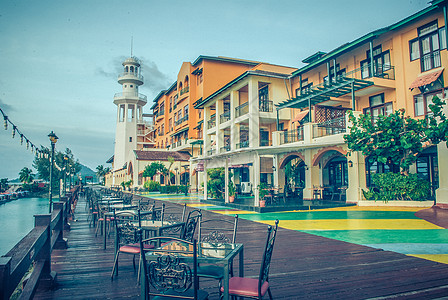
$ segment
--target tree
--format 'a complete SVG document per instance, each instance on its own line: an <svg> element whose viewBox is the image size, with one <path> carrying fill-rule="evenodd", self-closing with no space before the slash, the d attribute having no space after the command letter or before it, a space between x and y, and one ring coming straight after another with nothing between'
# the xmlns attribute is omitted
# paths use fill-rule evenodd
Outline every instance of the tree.
<svg viewBox="0 0 448 300"><path fill-rule="evenodd" d="M429 107L433 114L433 117L429 118L428 125L427 129L425 133L432 144L437 144L443 141L446 142L448 141L448 120L443 111L443 109L446 104L446 102L440 99L435 95L432 100L433 104L430 104ZM446 144L448 148L448 144L446 143Z"/></svg>
<svg viewBox="0 0 448 300"><path fill-rule="evenodd" d="M425 133L427 126L427 122L425 119L417 120L405 115L405 109L400 109L386 116L379 116L374 120L370 114L363 114L357 118L349 111L349 119L352 123L350 129L350 133L345 135L344 138L350 151L359 151L368 158L370 162L376 161L386 164L399 166L402 172L407 174L410 166L416 161L417 157L423 150L423 144L429 140Z"/></svg>
<svg viewBox="0 0 448 300"><path fill-rule="evenodd" d="M208 190L211 195L212 198L217 199L221 199L223 198L223 194L225 191L225 169L223 168L213 168L207 170L208 179L207 184Z"/></svg>
<svg viewBox="0 0 448 300"><path fill-rule="evenodd" d="M34 178L32 172L33 171L29 168L25 167L24 168L23 167L19 173L19 178L22 183L28 184L32 182Z"/></svg>
<svg viewBox="0 0 448 300"><path fill-rule="evenodd" d="M0 192L3 192L9 189L8 180L8 178L3 178L1 179L0 180Z"/></svg>
<svg viewBox="0 0 448 300"><path fill-rule="evenodd" d="M166 173L166 167L160 162L152 162L151 164L146 166L143 172L142 176L151 178L155 176L158 173L156 172Z"/></svg>
<svg viewBox="0 0 448 300"><path fill-rule="evenodd" d="M168 181L168 185L171 185L171 180L173 172L172 174L171 169L171 168L175 161L175 159L173 157L169 156L168 155L167 159L169 163L170 163L168 168L167 169L166 174L169 179Z"/></svg>
<svg viewBox="0 0 448 300"><path fill-rule="evenodd" d="M109 171L110 173L110 168L108 167L105 168L103 165L98 165L96 168L97 171L96 172L97 177L101 180L102 184L105 184L105 176Z"/></svg>

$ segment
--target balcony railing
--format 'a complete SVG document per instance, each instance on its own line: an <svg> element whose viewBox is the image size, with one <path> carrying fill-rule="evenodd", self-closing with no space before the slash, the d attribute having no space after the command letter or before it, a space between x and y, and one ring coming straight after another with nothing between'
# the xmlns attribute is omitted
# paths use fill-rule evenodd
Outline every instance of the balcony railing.
<svg viewBox="0 0 448 300"><path fill-rule="evenodd" d="M230 151L231 146L229 145L225 145L225 146L220 148L220 153L226 152Z"/></svg>
<svg viewBox="0 0 448 300"><path fill-rule="evenodd" d="M137 98L142 101L147 101L147 96L139 93L133 92L123 92L119 93L116 93L114 96L114 98Z"/></svg>
<svg viewBox="0 0 448 300"><path fill-rule="evenodd" d="M434 68L440 67L441 65L441 61L440 50L439 50L423 55L421 58L421 71L424 72Z"/></svg>
<svg viewBox="0 0 448 300"><path fill-rule="evenodd" d="M273 112L273 101L267 100L259 100L259 108L260 112Z"/></svg>
<svg viewBox="0 0 448 300"><path fill-rule="evenodd" d="M186 115L185 116L181 118L176 121L175 122L175 126L177 126L184 122L188 120L189 116L188 114Z"/></svg>
<svg viewBox="0 0 448 300"><path fill-rule="evenodd" d="M126 72L122 73L118 75L118 79L122 78L123 77L131 76L136 77L139 81L143 81L144 79L145 78L141 75L135 72Z"/></svg>
<svg viewBox="0 0 448 300"><path fill-rule="evenodd" d="M303 126L301 126L296 129L292 130L284 131L280 133L280 144L284 144L296 142L305 140L304 139L304 137Z"/></svg>
<svg viewBox="0 0 448 300"><path fill-rule="evenodd" d="M216 153L216 149L210 149L212 150L208 150L207 153L209 156L214 155Z"/></svg>
<svg viewBox="0 0 448 300"><path fill-rule="evenodd" d="M186 93L189 92L189 86L186 86L186 87L180 90L180 96L181 96Z"/></svg>
<svg viewBox="0 0 448 300"><path fill-rule="evenodd" d="M272 145L272 141L270 140L260 140L259 146L261 147L270 146Z"/></svg>
<svg viewBox="0 0 448 300"><path fill-rule="evenodd" d="M236 148L239 149L244 148L248 148L249 146L249 141L241 141L240 143L236 144Z"/></svg>
<svg viewBox="0 0 448 300"><path fill-rule="evenodd" d="M220 124L224 123L225 122L230 120L230 111L227 111L220 115Z"/></svg>
<svg viewBox="0 0 448 300"><path fill-rule="evenodd" d="M347 117L344 116L329 120L318 124L314 124L313 127L313 138L321 137L326 136L338 134L347 132L346 131L346 118Z"/></svg>
<svg viewBox="0 0 448 300"><path fill-rule="evenodd" d="M216 126L216 116L214 115L213 114L211 118L207 123L207 128L210 129Z"/></svg>
<svg viewBox="0 0 448 300"><path fill-rule="evenodd" d="M235 108L235 117L237 118L248 113L249 111L248 102L245 103Z"/></svg>

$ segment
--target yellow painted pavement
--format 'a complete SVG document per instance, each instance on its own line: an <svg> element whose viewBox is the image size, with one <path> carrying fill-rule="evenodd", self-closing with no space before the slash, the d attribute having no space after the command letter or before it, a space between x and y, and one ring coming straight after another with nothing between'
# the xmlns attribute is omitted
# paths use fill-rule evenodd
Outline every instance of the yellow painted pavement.
<svg viewBox="0 0 448 300"><path fill-rule="evenodd" d="M385 230L416 229L443 229L443 228L423 220L415 219L417 220L407 219L330 219L326 219L324 220L282 220L281 227L293 230L358 230L381 229ZM263 221L262 223L273 225L275 221Z"/></svg>
<svg viewBox="0 0 448 300"><path fill-rule="evenodd" d="M412 256L428 260L435 261L441 263L448 264L448 254L407 254L408 256Z"/></svg>

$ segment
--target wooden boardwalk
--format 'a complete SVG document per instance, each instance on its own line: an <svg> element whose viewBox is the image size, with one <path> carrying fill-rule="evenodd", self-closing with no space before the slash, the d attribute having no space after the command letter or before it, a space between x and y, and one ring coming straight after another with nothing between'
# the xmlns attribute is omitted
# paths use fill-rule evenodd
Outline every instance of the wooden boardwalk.
<svg viewBox="0 0 448 300"><path fill-rule="evenodd" d="M448 297L448 265L390 252L339 241L295 231L279 228L270 270L270 282L274 299L367 299L371 298L418 299L429 299ZM76 222L72 222L72 230L67 233L69 249L63 250L54 250L52 258L52 269L58 273L57 278L58 285L52 290L39 289L34 299L135 299L139 297L139 288L137 284L137 275L132 266L132 256L124 255L120 257L119 276L112 281L110 277L113 261L113 237L109 238L107 250L102 250L102 236L95 237L93 228L89 227L84 206L84 199L81 197L76 210ZM237 241L244 243L245 269L246 276L257 277L263 248L266 236L266 225L246 220L240 220ZM210 292L210 299L218 299L217 282L203 280L200 286ZM203 211L204 218L233 218L209 212Z"/></svg>

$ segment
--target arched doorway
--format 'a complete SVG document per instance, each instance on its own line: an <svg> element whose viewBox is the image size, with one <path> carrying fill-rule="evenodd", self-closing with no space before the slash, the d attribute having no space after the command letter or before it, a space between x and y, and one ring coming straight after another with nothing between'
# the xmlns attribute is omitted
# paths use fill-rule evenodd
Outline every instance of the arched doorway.
<svg viewBox="0 0 448 300"><path fill-rule="evenodd" d="M304 156L298 152L294 152L286 155L281 161L279 167L283 174L279 175L284 177L282 181L284 182L284 189L285 195L289 196L290 195L296 197L303 197L303 189L306 184L306 180L305 173L308 167L306 165L304 161Z"/></svg>
<svg viewBox="0 0 448 300"><path fill-rule="evenodd" d="M189 182L189 177L190 177L188 172L185 172L181 174L180 177L180 184L183 185L187 185Z"/></svg>

